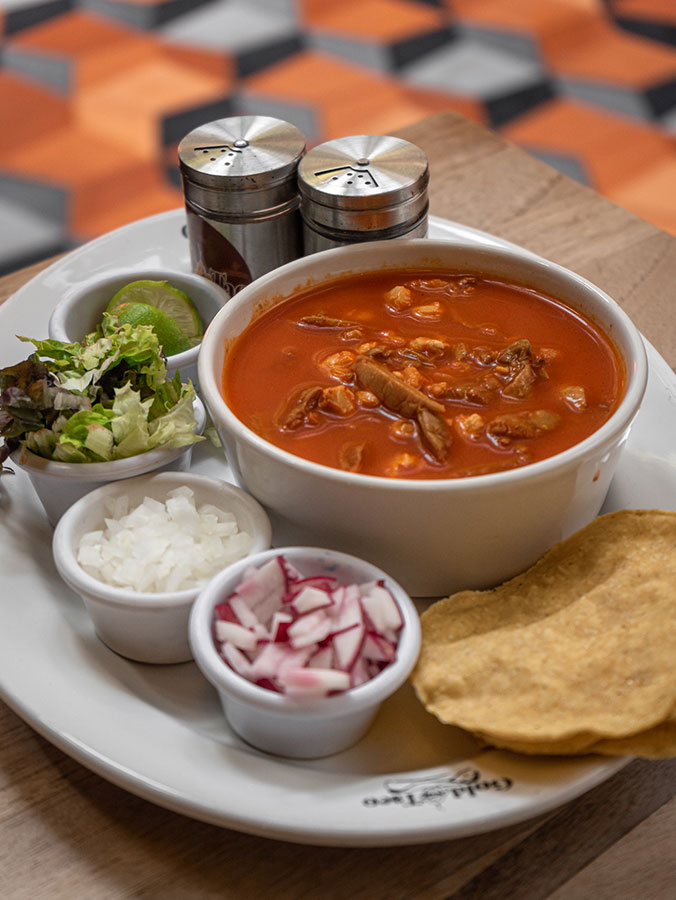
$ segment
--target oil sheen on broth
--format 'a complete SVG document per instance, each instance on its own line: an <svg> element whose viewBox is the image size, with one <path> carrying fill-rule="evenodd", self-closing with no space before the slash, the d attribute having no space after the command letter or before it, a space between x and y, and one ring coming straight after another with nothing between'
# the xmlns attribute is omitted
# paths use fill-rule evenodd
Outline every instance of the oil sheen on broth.
<svg viewBox="0 0 676 900"><path fill-rule="evenodd" d="M471 274L445 274L406 270L350 276L294 295L264 312L231 344L224 366L222 392L233 413L257 434L286 451L321 464L363 474L399 478L452 478L486 474L526 465L557 454L586 438L608 419L622 398L627 375L616 347L600 329L561 302L526 288Z"/></svg>

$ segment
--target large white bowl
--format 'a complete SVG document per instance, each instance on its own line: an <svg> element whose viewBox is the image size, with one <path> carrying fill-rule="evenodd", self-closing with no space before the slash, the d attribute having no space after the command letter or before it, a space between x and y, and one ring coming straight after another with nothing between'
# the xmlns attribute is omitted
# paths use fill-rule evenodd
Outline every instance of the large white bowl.
<svg viewBox="0 0 676 900"><path fill-rule="evenodd" d="M640 334L622 309L598 287L562 267L525 252L480 247L464 242L423 239L368 243L322 252L289 264L254 281L229 302L213 320L203 340L197 367L203 396L239 480L272 514L274 539L292 543L315 543L363 556L390 573L413 596L440 596L460 589L490 587L526 569L552 545L585 525L598 513L607 492L630 427L640 405L647 383L647 358ZM222 369L228 349L254 316L298 290L349 273L406 267L479 273L529 287L557 298L585 314L612 338L624 359L627 373L626 393L614 414L590 437L551 458L513 470L462 479L410 480L367 476L334 469L296 457L259 437L231 412L221 393Z"/></svg>
<svg viewBox="0 0 676 900"><path fill-rule="evenodd" d="M101 321L108 302L124 286L137 280L166 281L189 296L195 305L205 328L228 299L228 295L217 285L202 276L170 269L152 268L138 269L129 268L112 270L75 285L57 304L49 320L48 333L50 338L61 341L72 342L80 341L86 335L94 331ZM197 361L200 344L167 358L167 377L171 378L179 370L183 382L190 380L197 386Z"/></svg>

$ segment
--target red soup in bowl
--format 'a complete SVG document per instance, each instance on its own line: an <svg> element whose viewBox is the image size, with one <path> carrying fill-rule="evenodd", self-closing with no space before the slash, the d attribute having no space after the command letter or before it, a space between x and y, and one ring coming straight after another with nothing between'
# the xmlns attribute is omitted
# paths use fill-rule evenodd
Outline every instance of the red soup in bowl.
<svg viewBox="0 0 676 900"><path fill-rule="evenodd" d="M625 392L625 364L611 339L589 319L558 300L525 287L474 274L404 269L345 276L297 293L259 315L231 345L224 364L222 390L230 409L251 431L285 451L322 465L366 475L405 479L455 478L494 473L546 459L575 445L596 431L615 412Z"/></svg>

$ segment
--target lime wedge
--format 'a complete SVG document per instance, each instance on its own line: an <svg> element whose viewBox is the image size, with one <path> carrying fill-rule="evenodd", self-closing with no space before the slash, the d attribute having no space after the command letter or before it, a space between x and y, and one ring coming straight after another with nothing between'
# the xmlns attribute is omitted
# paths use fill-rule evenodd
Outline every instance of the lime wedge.
<svg viewBox="0 0 676 900"><path fill-rule="evenodd" d="M145 303L135 302L131 303L125 302L117 305L113 310L113 314L117 316L121 324L129 324L133 327L144 325L150 326L155 333L166 357L172 356L189 349L194 345L172 319L160 309Z"/></svg>
<svg viewBox="0 0 676 900"><path fill-rule="evenodd" d="M157 308L174 322L193 346L201 340L203 333L203 326L197 309L189 296L166 281L140 280L128 284L119 290L112 298L108 304L106 311L112 314L121 303L140 303Z"/></svg>

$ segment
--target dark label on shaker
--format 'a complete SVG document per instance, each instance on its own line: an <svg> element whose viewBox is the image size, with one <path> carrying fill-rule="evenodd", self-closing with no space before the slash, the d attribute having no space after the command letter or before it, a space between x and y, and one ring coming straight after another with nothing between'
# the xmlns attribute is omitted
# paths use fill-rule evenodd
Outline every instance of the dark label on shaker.
<svg viewBox="0 0 676 900"><path fill-rule="evenodd" d="M220 230L228 227L197 214L187 207L186 211L191 260L193 271L207 278L222 287L231 298L254 279L246 262L239 252Z"/></svg>

